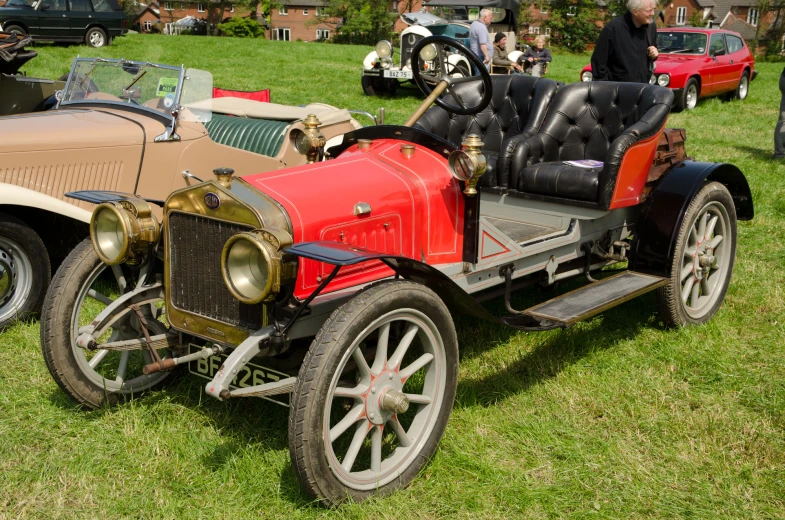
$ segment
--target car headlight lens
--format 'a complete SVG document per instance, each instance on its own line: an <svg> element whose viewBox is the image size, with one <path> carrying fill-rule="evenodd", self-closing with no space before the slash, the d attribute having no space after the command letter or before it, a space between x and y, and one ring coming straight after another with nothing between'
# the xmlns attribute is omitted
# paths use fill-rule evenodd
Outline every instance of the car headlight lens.
<svg viewBox="0 0 785 520"><path fill-rule="evenodd" d="M310 151L311 145L310 140L308 136L304 131L299 129L292 130L290 137L291 141L298 153L302 155L306 155Z"/></svg>
<svg viewBox="0 0 785 520"><path fill-rule="evenodd" d="M226 286L235 298L246 304L254 304L273 299L280 290L282 280L295 278L296 272L296 262L285 261L281 248L292 244L291 237L285 231L265 229L264 230L239 233L229 238L223 248L221 258L222 277Z"/></svg>
<svg viewBox="0 0 785 520"><path fill-rule="evenodd" d="M656 84L656 75L652 74L649 79L649 84L653 84L652 85Z"/></svg>
<svg viewBox="0 0 785 520"><path fill-rule="evenodd" d="M116 202L102 203L96 207L91 218L90 227L90 236L94 249L101 260L108 265L116 265L124 262L134 265L141 264L151 251L151 246L157 245L160 235L160 226L155 216L151 213L149 204L145 201L140 199L130 199Z"/></svg>
<svg viewBox="0 0 785 520"><path fill-rule="evenodd" d="M380 64L383 69L389 69L392 65L393 62L391 58L380 58Z"/></svg>
<svg viewBox="0 0 785 520"><path fill-rule="evenodd" d="M393 49L392 45L389 41L383 40L376 44L375 49L376 54L381 58L390 58L393 53Z"/></svg>
<svg viewBox="0 0 785 520"><path fill-rule="evenodd" d="M670 80L670 78L668 74L662 74L658 76L657 80L657 84L660 86L665 87L669 84Z"/></svg>
<svg viewBox="0 0 785 520"><path fill-rule="evenodd" d="M588 82L592 81L593 76L591 71L583 71L581 75L581 81L584 82Z"/></svg>
<svg viewBox="0 0 785 520"><path fill-rule="evenodd" d="M431 61L435 59L437 55L437 48L433 45L426 45L420 52L420 57L425 61Z"/></svg>
<svg viewBox="0 0 785 520"><path fill-rule="evenodd" d="M467 181L472 177L477 169L478 163L477 157L462 150L458 150L451 153L448 159L448 164L450 171L454 178L460 181Z"/></svg>

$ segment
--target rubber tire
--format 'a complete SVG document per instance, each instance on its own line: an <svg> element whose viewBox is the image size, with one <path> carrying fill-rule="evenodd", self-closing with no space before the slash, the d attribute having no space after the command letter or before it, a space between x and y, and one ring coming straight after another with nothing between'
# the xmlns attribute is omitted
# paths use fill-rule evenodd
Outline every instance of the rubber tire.
<svg viewBox="0 0 785 520"><path fill-rule="evenodd" d="M749 80L749 72L745 70L742 75L739 83L736 89L732 95L732 98L736 100L744 100L748 96L750 83ZM741 87L743 82L747 81L746 82L746 88L745 92L742 98L741 93Z"/></svg>
<svg viewBox="0 0 785 520"><path fill-rule="evenodd" d="M115 405L129 398L123 393L109 393L102 387L89 380L79 368L70 343L72 335L71 324L71 313L83 284L93 271L101 262L93 248L90 239L86 239L73 249L57 271L47 293L41 316L40 339L42 353L48 369L53 378L60 388L74 400L90 408L98 408ZM134 397L138 397L147 390L134 393ZM162 383L172 378L168 376L163 379Z"/></svg>
<svg viewBox="0 0 785 520"><path fill-rule="evenodd" d="M18 320L37 314L41 310L45 295L51 279L51 267L49 255L45 245L37 233L21 221L11 216L0 214L0 235L8 238L22 249L31 261L32 273L32 282L29 295L13 317L0 321L0 332Z"/></svg>
<svg viewBox="0 0 785 520"><path fill-rule="evenodd" d="M458 341L451 315L443 302L427 287L408 281L392 281L374 285L364 290L336 310L322 326L311 346L300 368L296 388L292 395L288 427L289 448L292 465L299 482L308 494L328 505L333 506L348 498L358 502L375 495L386 495L409 484L433 455L447 424L456 393L458 372ZM444 343L447 369L444 399L432 432L418 456L395 480L374 490L364 491L346 488L333 474L325 454L324 440L320 432L327 393L334 371L355 337L376 318L388 312L402 307L416 308L427 315L439 329Z"/></svg>
<svg viewBox="0 0 785 520"><path fill-rule="evenodd" d="M697 80L694 78L689 78L681 94L678 99L676 99L674 106L675 111L680 112L684 110L691 110L695 107L689 107L687 100L687 93L691 85L694 85L696 89L696 97L695 106L697 106L698 99L700 94L700 89Z"/></svg>
<svg viewBox="0 0 785 520"><path fill-rule="evenodd" d="M3 32L8 33L12 33L19 34L25 36L28 34L23 28L17 25L10 25L8 26L3 28Z"/></svg>
<svg viewBox="0 0 785 520"><path fill-rule="evenodd" d="M371 76L362 76L361 81L364 94L368 96L378 96L387 94L387 85L384 79Z"/></svg>
<svg viewBox="0 0 785 520"><path fill-rule="evenodd" d="M104 30L98 27L92 27L86 32L85 37L85 42L89 47L98 48L107 46L110 42L108 36ZM103 43L100 45L93 45L91 42L91 35L95 33L100 33L103 37Z"/></svg>
<svg viewBox="0 0 785 520"><path fill-rule="evenodd" d="M722 304L729 285L735 260L735 253L737 240L736 215L735 206L731 195L725 186L717 182L711 182L704 185L690 203L685 214L677 236L676 243L671 265L671 275L668 284L658 289L657 296L660 316L666 327L682 327L703 324L714 316ZM681 299L681 291L682 287L680 279L681 263L689 235L700 210L707 204L713 201L719 202L724 206L729 218L732 243L729 264L722 285L719 289L720 293L713 305L701 316L697 318L691 317L685 312Z"/></svg>

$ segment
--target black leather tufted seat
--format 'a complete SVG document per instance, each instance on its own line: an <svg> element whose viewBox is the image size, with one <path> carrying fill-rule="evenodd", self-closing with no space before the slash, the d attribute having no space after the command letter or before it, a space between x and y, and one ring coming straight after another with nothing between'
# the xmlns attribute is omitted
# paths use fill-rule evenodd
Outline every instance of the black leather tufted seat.
<svg viewBox="0 0 785 520"><path fill-rule="evenodd" d="M492 98L489 104L482 112L469 116L461 116L452 114L438 106L430 107L414 126L435 134L459 146L469 134L478 134L484 143L483 151L488 161L488 168L480 181L480 185L488 187L501 186L507 187L509 174L506 168L510 161L504 161L505 169L497 168L497 160L502 150L506 149L505 142L515 136L529 137L535 133L541 124L548 105L557 89L557 83L551 80L521 75L513 75L505 76L493 75L491 79L493 89ZM464 84L460 84L455 87L465 106L477 105L481 97L481 81ZM449 94L444 100L448 103L458 105Z"/></svg>
<svg viewBox="0 0 785 520"><path fill-rule="evenodd" d="M510 160L510 186L521 192L592 202L605 209L610 207L620 166L625 153L635 144L658 135L666 121L673 102L673 94L670 89L648 84L605 82L588 82L567 85L558 91L548 109L543 125L535 135L508 143L514 150L506 152ZM563 162L587 159L601 161L603 166L591 168L569 165ZM652 154L656 144L651 144ZM638 165L648 169L648 165Z"/></svg>

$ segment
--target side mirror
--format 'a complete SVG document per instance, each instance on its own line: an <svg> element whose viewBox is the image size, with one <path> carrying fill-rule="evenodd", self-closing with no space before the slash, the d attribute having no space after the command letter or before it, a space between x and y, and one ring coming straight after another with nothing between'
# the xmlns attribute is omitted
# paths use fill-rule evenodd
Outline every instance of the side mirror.
<svg viewBox="0 0 785 520"><path fill-rule="evenodd" d="M44 11L49 9L51 7L50 4L46 3L42 3L40 7L40 11Z"/></svg>
<svg viewBox="0 0 785 520"><path fill-rule="evenodd" d="M711 56L713 57L725 55L725 50L723 49L718 49L711 52Z"/></svg>

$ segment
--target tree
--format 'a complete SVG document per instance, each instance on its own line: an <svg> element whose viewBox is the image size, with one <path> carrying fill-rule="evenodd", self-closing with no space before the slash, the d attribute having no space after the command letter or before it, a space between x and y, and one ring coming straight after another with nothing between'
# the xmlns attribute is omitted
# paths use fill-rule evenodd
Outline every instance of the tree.
<svg viewBox="0 0 785 520"><path fill-rule="evenodd" d="M328 24L340 30L341 38L338 39L347 43L373 44L382 39L391 39L394 23L398 16L398 12L391 12L389 0L325 0L317 16L306 24L313 25L319 23Z"/></svg>
<svg viewBox="0 0 785 520"><path fill-rule="evenodd" d="M550 16L546 24L551 30L552 38L559 44L574 52L581 52L585 50L588 44L596 42L600 30L599 23L603 18L594 0L551 0L550 5Z"/></svg>

